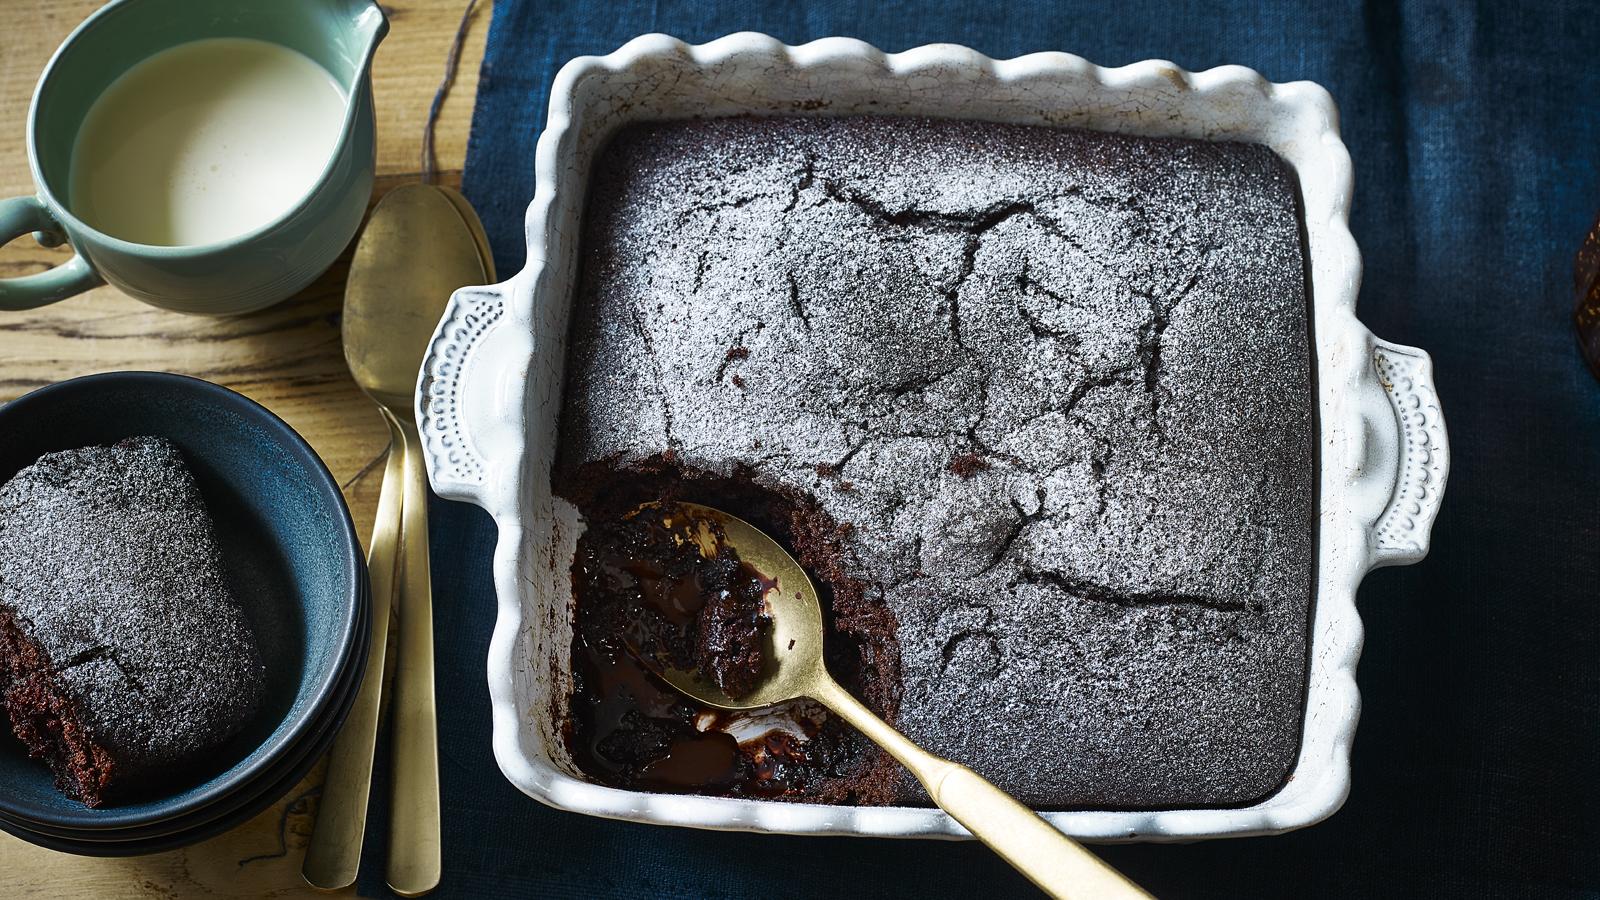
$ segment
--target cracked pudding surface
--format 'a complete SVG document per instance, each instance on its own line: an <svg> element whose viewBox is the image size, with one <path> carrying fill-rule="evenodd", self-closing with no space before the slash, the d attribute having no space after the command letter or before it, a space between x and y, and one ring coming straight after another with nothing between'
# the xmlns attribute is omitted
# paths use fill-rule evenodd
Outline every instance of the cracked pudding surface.
<svg viewBox="0 0 1600 900"><path fill-rule="evenodd" d="M587 514L633 479L699 484L684 498L731 509L717 485L751 485L835 525L837 541L799 556L833 597L836 630L854 650L848 685L920 745L970 766L1036 808L1145 808L1252 803L1277 789L1293 766L1301 735L1314 559L1314 419L1305 265L1296 189L1290 169L1266 147L987 123L909 118L741 118L630 125L598 157L591 180L553 487ZM859 782L850 802L928 802L913 778L878 759L841 775Z"/></svg>
<svg viewBox="0 0 1600 900"><path fill-rule="evenodd" d="M94 807L222 743L242 728L262 700L264 671L252 629L227 585L209 513L176 445L161 438L137 437L117 443L47 454L0 486L0 699L20 740L51 767L61 791Z"/></svg>

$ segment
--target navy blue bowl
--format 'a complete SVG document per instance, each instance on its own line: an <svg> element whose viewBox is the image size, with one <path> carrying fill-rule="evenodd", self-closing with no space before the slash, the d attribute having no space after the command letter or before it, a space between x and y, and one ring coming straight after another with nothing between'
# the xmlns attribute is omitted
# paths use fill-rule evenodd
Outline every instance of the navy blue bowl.
<svg viewBox="0 0 1600 900"><path fill-rule="evenodd" d="M91 810L57 792L48 770L8 735L0 735L0 813L13 823L74 832L135 829L193 814L281 778L300 756L306 739L319 737L351 698L348 669L362 665L368 598L363 555L339 487L316 453L285 422L248 398L206 381L164 373L122 372L82 377L39 389L0 408L0 483L47 452L153 434L171 440L181 449L215 521L230 584L254 625L268 669L266 698L254 721L226 745L127 802Z"/></svg>

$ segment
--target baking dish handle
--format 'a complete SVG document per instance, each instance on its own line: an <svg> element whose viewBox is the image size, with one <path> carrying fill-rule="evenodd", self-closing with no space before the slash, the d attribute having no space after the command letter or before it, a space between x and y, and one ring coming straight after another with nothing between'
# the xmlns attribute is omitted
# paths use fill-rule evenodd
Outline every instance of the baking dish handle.
<svg viewBox="0 0 1600 900"><path fill-rule="evenodd" d="M1425 351L1373 338L1372 362L1392 412L1395 431L1394 451L1396 471L1392 496L1371 530L1373 566L1409 564L1422 560L1428 552L1431 528L1440 506L1449 468L1448 440L1434 380L1432 361Z"/></svg>
<svg viewBox="0 0 1600 900"><path fill-rule="evenodd" d="M494 402L500 394L492 361L497 355L492 348L507 318L508 283L494 285L465 287L454 292L431 340L421 369L415 401L418 426L428 475L435 492L449 499L463 500L487 507L488 464L482 449L495 418Z"/></svg>

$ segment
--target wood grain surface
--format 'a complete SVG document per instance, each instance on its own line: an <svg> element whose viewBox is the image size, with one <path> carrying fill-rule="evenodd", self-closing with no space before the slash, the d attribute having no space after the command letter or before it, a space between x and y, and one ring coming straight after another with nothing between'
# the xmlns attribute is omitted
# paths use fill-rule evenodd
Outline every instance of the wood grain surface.
<svg viewBox="0 0 1600 900"><path fill-rule="evenodd" d="M97 372L136 369L178 372L221 383L269 407L309 441L342 484L363 541L370 532L387 433L372 405L355 387L343 362L338 328L346 261L342 260L299 296L261 313L230 319L188 317L153 309L106 286L36 312L0 313L0 403L54 381ZM275 807L229 833L178 852L121 860L90 859L50 852L0 833L0 895L7 898L230 897L326 896L305 888L298 871L314 818L321 763L315 771ZM419 178L424 122L467 0L397 0L386 5L392 30L377 54L373 79L378 119L378 179L374 200L390 187ZM0 0L0 197L33 193L25 149L25 116L36 81L51 53L72 28L100 4L92 0ZM459 184L490 8L481 2L470 24L455 82L437 124L434 149L442 183ZM68 256L67 248L43 249L25 237L0 249L0 278L26 274L58 264Z"/></svg>

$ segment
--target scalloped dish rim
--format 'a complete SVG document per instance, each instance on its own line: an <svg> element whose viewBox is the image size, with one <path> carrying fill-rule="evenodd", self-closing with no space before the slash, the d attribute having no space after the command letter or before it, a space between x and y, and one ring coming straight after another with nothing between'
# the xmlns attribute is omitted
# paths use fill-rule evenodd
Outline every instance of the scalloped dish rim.
<svg viewBox="0 0 1600 900"><path fill-rule="evenodd" d="M456 291L420 374L417 410L430 477L437 493L486 508L500 531L493 564L499 614L487 659L496 759L513 785L550 806L618 819L714 829L791 833L962 838L969 834L940 809L839 806L639 792L590 783L552 752L560 693L571 681L557 637L570 633L570 591L561 595L560 547L576 540L576 513L550 496L549 472L560 405L560 368L588 161L611 127L633 119L756 112L834 115L865 110L1070 126L1137 134L1249 140L1272 147L1295 171L1301 190L1310 277L1318 443L1317 548L1304 728L1297 762L1282 788L1250 807L1134 811L1077 810L1042 813L1069 835L1092 841L1173 841L1280 833L1319 822L1337 810L1349 793L1349 755L1360 708L1354 673L1363 638L1354 595L1368 570L1423 559L1448 470L1448 444L1426 352L1376 339L1354 316L1362 263L1347 223L1353 176L1332 96L1313 82L1273 83L1239 65L1191 73L1161 59L1105 69L1066 53L1047 51L998 62L965 47L937 43L890 55L852 38L826 38L796 47L747 31L695 46L657 33L636 38L609 55L574 58L556 76L536 160L536 192L526 216L527 265L505 283Z"/></svg>

